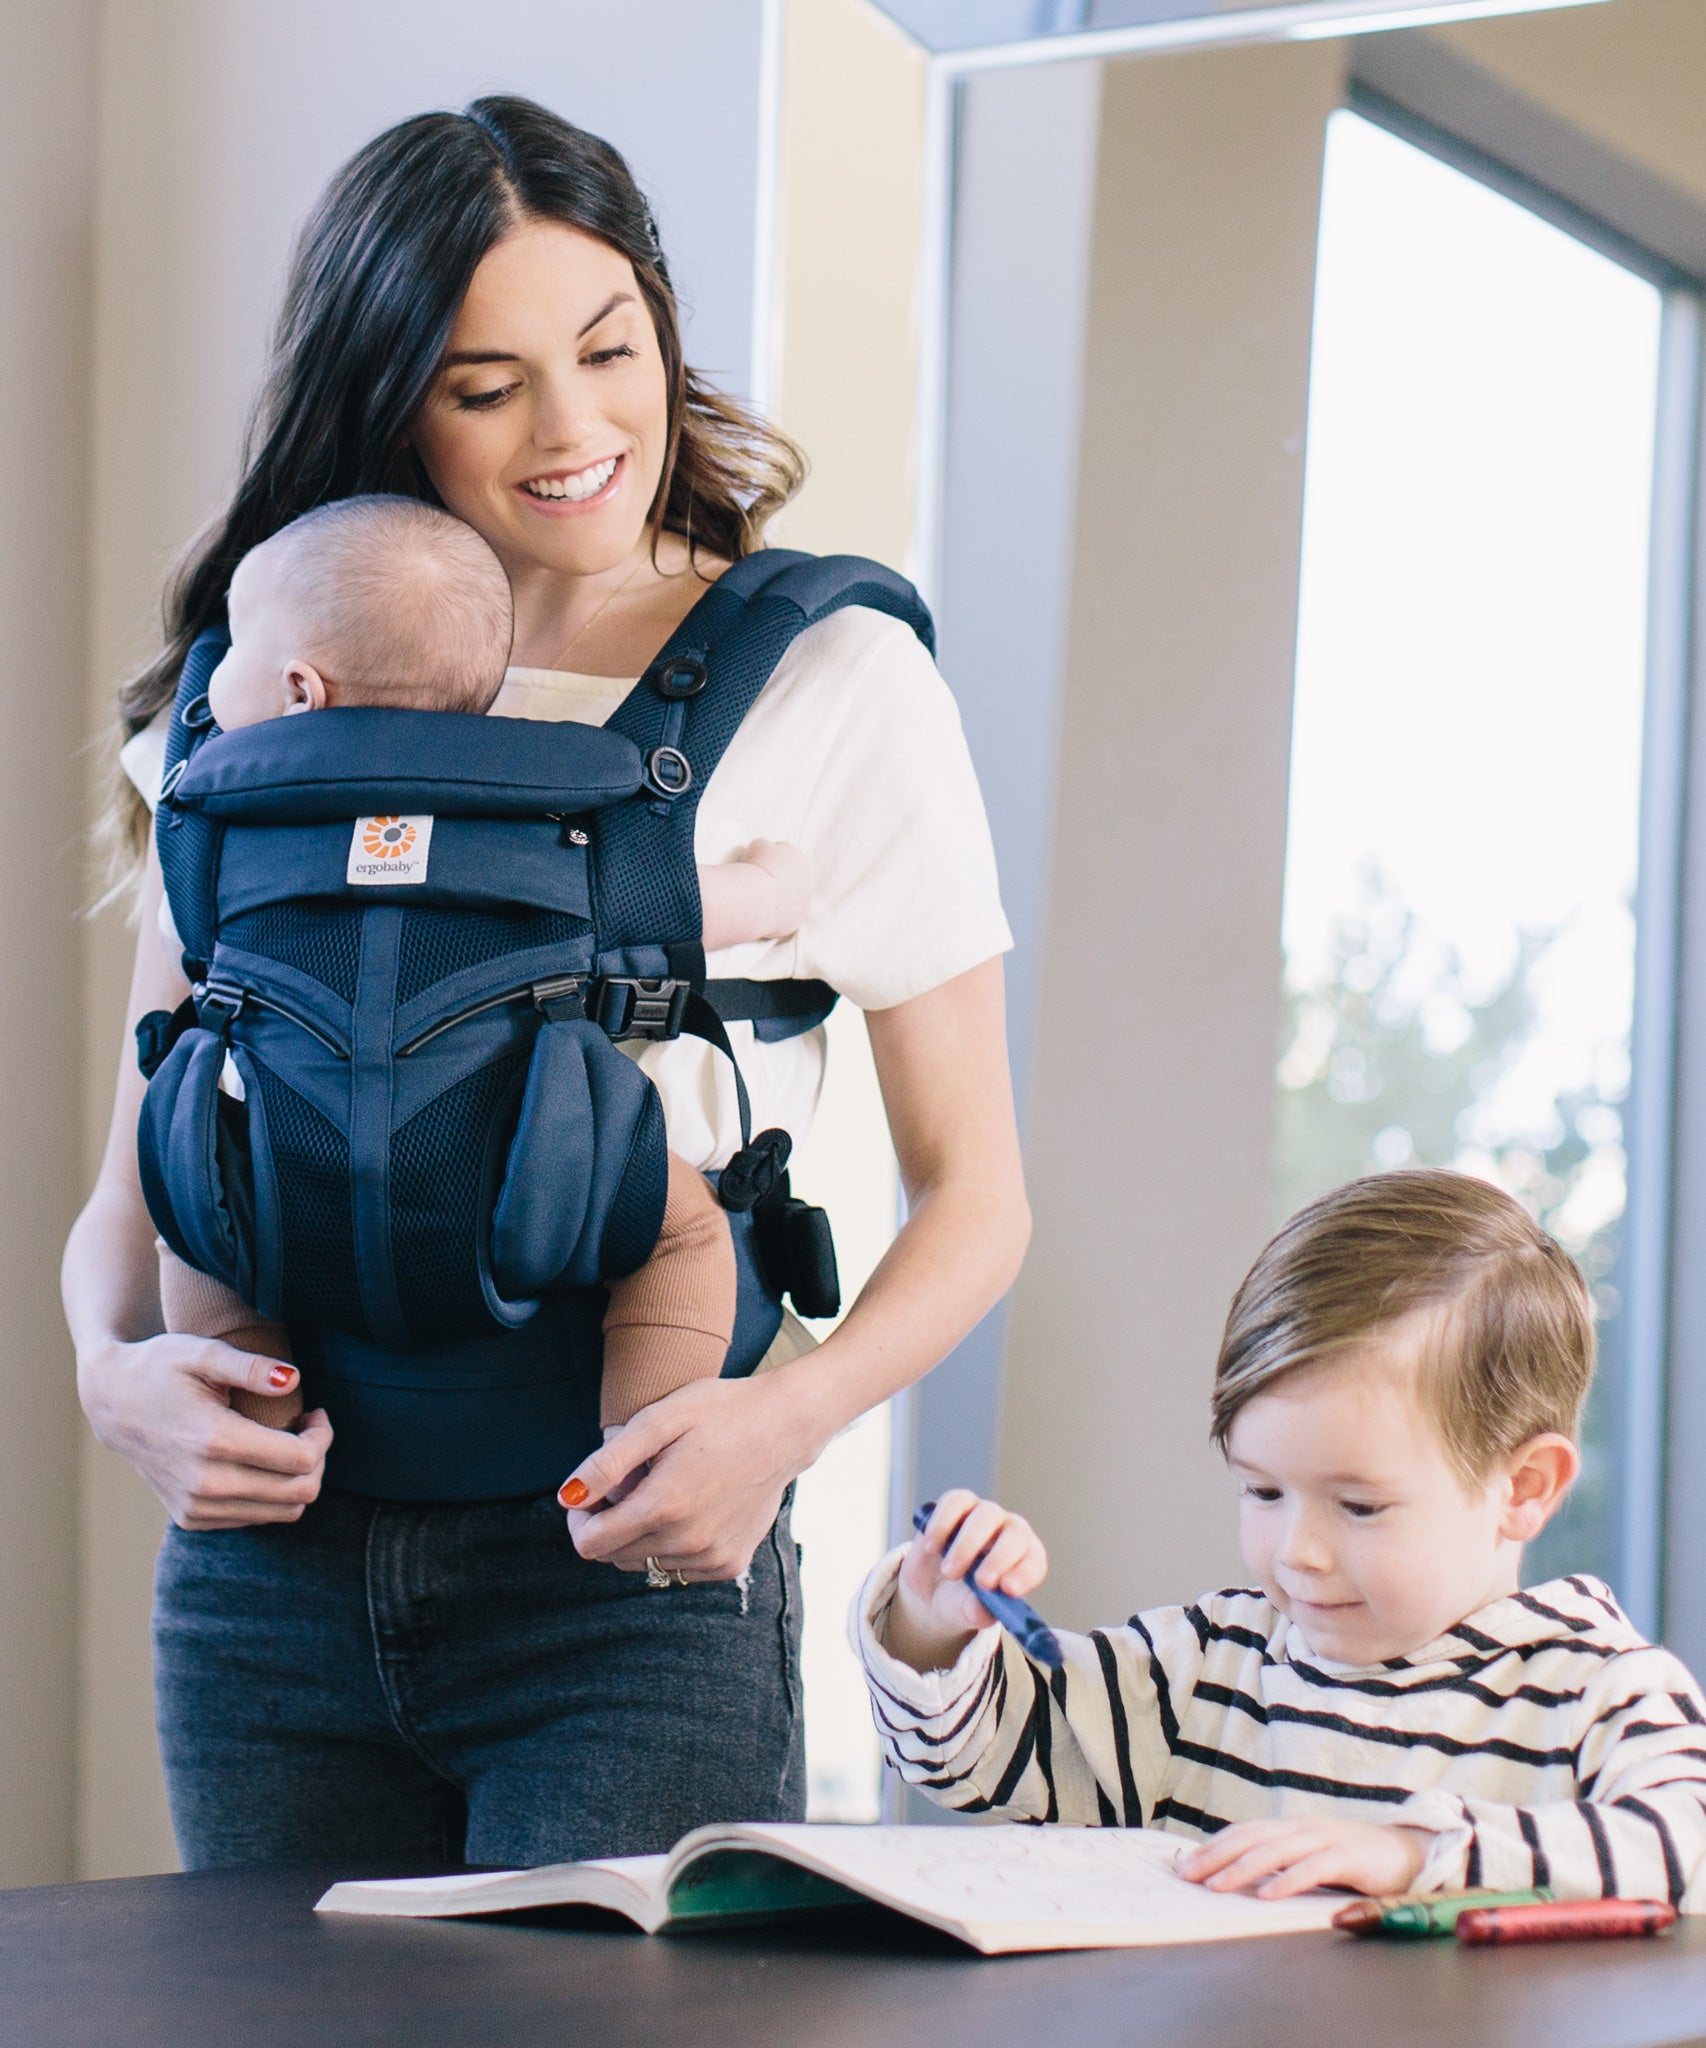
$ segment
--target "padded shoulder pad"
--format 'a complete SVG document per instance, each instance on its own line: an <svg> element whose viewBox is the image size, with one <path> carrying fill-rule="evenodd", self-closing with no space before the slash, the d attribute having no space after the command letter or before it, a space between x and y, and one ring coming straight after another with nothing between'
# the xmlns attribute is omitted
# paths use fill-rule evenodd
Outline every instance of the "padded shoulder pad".
<svg viewBox="0 0 1706 2048"><path fill-rule="evenodd" d="M168 800L187 771L189 761L208 735L205 691L231 640L222 627L203 632L192 644L181 672L167 733L162 782L163 799L155 812L155 842L173 920L181 939L187 961L206 963L214 942L215 909L214 878L222 827L210 819L188 816Z"/></svg>
<svg viewBox="0 0 1706 2048"><path fill-rule="evenodd" d="M761 597L766 603L783 601L799 609L802 628L848 606L859 606L887 613L910 626L927 650L934 653L935 637L932 616L913 586L904 578L875 561L851 555L813 556L792 551L763 550L727 572L724 582L752 564L763 564L771 570L752 591L741 593L751 599Z"/></svg>

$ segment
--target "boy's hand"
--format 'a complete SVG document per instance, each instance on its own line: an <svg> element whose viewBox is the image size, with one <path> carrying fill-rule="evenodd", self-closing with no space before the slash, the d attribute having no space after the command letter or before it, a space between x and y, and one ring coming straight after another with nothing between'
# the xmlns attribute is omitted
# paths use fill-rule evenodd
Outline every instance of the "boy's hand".
<svg viewBox="0 0 1706 2048"><path fill-rule="evenodd" d="M1249 1890L1263 1899L1282 1899L1322 1886L1341 1886L1374 1896L1406 1893L1422 1870L1432 1838L1427 1832L1400 1826L1364 1823L1328 1817L1250 1821L1230 1826L1179 1860L1179 1875L1217 1891Z"/></svg>
<svg viewBox="0 0 1706 2048"><path fill-rule="evenodd" d="M921 1671L951 1667L968 1640L992 1620L966 1580L981 1557L972 1582L1023 1597L1030 1594L1047 1576L1047 1554L1041 1542L1024 1518L960 1488L943 1495L925 1531L910 1543L884 1629L885 1647L901 1661Z"/></svg>

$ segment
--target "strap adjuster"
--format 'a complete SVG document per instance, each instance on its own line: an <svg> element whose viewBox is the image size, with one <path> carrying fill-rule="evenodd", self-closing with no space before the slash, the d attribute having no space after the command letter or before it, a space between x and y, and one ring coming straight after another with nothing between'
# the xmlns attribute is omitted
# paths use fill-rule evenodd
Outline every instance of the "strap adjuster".
<svg viewBox="0 0 1706 2048"><path fill-rule="evenodd" d="M587 1014L615 1041L638 1038L655 1041L672 1040L680 1035L692 984L682 979L605 976L593 983L588 993Z"/></svg>

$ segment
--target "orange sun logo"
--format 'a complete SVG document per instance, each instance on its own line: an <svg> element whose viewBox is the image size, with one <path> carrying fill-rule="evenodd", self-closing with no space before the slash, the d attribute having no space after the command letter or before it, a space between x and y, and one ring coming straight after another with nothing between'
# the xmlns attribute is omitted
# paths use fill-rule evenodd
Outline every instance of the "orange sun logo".
<svg viewBox="0 0 1706 2048"><path fill-rule="evenodd" d="M412 850L417 836L416 827L399 816L375 816L368 821L363 836L363 849L371 857L382 860L401 860Z"/></svg>

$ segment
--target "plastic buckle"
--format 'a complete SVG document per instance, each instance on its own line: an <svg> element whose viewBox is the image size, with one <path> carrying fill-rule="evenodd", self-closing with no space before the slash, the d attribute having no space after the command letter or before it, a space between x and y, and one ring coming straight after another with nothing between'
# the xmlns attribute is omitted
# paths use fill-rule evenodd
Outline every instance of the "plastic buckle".
<svg viewBox="0 0 1706 2048"><path fill-rule="evenodd" d="M668 744L660 744L649 751L644 760L645 785L658 797L672 801L686 792L693 784L693 771L686 757L679 748Z"/></svg>
<svg viewBox="0 0 1706 2048"><path fill-rule="evenodd" d="M706 686L708 675L705 663L691 655L681 655L658 665L650 672L649 681L656 694L667 701L685 701L697 696Z"/></svg>
<svg viewBox="0 0 1706 2048"><path fill-rule="evenodd" d="M198 1019L206 1025L206 1012L212 1011L216 1020L213 1027L221 1037L227 1036L232 1023L242 1012L248 993L238 984L210 979L194 992Z"/></svg>
<svg viewBox="0 0 1706 2048"><path fill-rule="evenodd" d="M588 1005L588 1012L613 1041L638 1038L655 1041L672 1040L680 1035L691 983L680 979L606 976L595 985L595 1001Z"/></svg>

